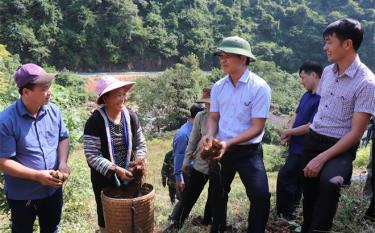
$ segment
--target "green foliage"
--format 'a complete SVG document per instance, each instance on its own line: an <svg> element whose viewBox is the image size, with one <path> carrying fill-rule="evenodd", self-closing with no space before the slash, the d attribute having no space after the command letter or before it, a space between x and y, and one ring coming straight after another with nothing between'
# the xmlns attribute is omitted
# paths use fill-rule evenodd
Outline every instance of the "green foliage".
<svg viewBox="0 0 375 233"><path fill-rule="evenodd" d="M200 66L207 69L217 64L211 54L212 49L226 36L239 35L250 41L255 54L258 58L273 62L282 69L294 73L305 60L316 60L322 64L327 63L326 55L322 52L323 42L322 33L327 24L341 18L348 17L360 19L365 29L364 41L360 52L362 60L372 68L375 68L375 61L371 58L374 53L375 17L374 5L373 1L339 1L311 0L289 1L280 0L248 1L214 0L209 1L141 0L136 1L126 0L100 1L88 0L61 0L57 1L47 0L2 0L0 4L0 42L6 44L11 53L19 54L23 63L29 61L54 65L60 69L67 68L74 70L132 70L163 69L180 61L180 57L187 56L192 53L196 54L200 61Z"/></svg>
<svg viewBox="0 0 375 233"><path fill-rule="evenodd" d="M200 96L202 87L206 85L208 81L203 72L198 67L198 61L195 55L191 55L182 59L183 64L177 64L172 68L168 69L160 76L153 78L147 77L138 79L135 87L130 98L130 101L135 103L138 107L139 116L146 132L151 133L159 132L162 130L169 130L178 128L189 117L189 108Z"/></svg>
<svg viewBox="0 0 375 233"><path fill-rule="evenodd" d="M262 142L270 144L274 144L278 145L280 142L280 136L279 132L280 130L274 126L270 124L266 123L265 132L263 137Z"/></svg>
<svg viewBox="0 0 375 233"><path fill-rule="evenodd" d="M214 68L213 68L208 76L208 79L210 83L214 83L222 78L226 75L223 71L222 69Z"/></svg>
<svg viewBox="0 0 375 233"><path fill-rule="evenodd" d="M358 150L356 154L356 158L353 164L354 167L357 168L361 168L366 167L369 162L369 157L371 149L371 143L366 147L361 146Z"/></svg>
<svg viewBox="0 0 375 233"><path fill-rule="evenodd" d="M250 69L254 72L259 76L266 80L270 86L272 90L272 104L280 113L287 114L293 112L298 104L298 102L304 91L303 87L299 82L299 77L290 74L285 71L279 69L273 62L265 61L258 61L250 65Z"/></svg>
<svg viewBox="0 0 375 233"><path fill-rule="evenodd" d="M286 147L284 147L268 144L263 144L263 151L264 161L265 167L267 172L278 172L280 168L284 165L287 154L288 153Z"/></svg>
<svg viewBox="0 0 375 233"><path fill-rule="evenodd" d="M13 77L14 72L19 65L20 65L18 56L13 56L9 53L4 45L0 44L0 111L5 108L8 103L14 101L19 96L16 87Z"/></svg>

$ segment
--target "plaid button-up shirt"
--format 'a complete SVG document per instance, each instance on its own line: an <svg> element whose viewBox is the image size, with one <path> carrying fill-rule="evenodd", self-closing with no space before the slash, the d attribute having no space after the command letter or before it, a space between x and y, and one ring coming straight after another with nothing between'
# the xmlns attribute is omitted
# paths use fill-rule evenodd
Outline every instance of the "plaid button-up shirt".
<svg viewBox="0 0 375 233"><path fill-rule="evenodd" d="M352 117L354 112L362 112L374 115L375 111L375 77L368 67L361 62L358 54L353 62L345 71L342 75L339 75L338 68L336 64L329 65L324 69L317 93L321 96L321 98L317 114L315 116L312 124L310 127L317 133L336 138L341 138L351 130Z"/></svg>

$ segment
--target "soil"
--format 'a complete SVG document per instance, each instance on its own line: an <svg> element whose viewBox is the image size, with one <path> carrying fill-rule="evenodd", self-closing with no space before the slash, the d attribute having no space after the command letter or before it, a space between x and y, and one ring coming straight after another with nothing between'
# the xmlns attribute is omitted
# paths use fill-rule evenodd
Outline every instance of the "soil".
<svg viewBox="0 0 375 233"><path fill-rule="evenodd" d="M201 154L201 158L205 160L210 160L218 156L219 156L222 146L219 141L220 140L214 139L212 143L212 146L208 149L206 149L202 150Z"/></svg>
<svg viewBox="0 0 375 233"><path fill-rule="evenodd" d="M146 195L152 191L153 189L152 185L148 184L143 184L141 188L135 193L138 195L134 196L134 190L128 187L129 186L112 187L104 189L103 191L106 196L111 198L122 199L130 199L143 196Z"/></svg>
<svg viewBox="0 0 375 233"><path fill-rule="evenodd" d="M123 199L123 198L127 199L139 197L147 194L152 191L152 186L150 185L144 184L144 182L146 174L146 165L144 160L138 159L140 160L135 160L129 163L129 171L132 172L133 176L133 180L129 181L127 185L118 187L108 188L108 189L104 191L105 195L109 197Z"/></svg>

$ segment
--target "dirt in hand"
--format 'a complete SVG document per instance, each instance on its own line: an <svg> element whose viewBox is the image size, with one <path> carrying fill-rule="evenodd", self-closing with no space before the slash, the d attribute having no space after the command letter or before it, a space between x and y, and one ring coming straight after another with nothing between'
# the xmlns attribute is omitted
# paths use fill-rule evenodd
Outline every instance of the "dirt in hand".
<svg viewBox="0 0 375 233"><path fill-rule="evenodd" d="M210 148L202 150L201 154L201 158L205 160L210 160L220 155L220 150L222 149L222 145L221 145L219 140L218 139L214 139Z"/></svg>
<svg viewBox="0 0 375 233"><path fill-rule="evenodd" d="M145 160L141 159L137 159L135 160L130 162L128 171L129 170L133 175L133 180L129 181L126 185L122 185L119 187L112 187L105 190L104 193L107 196L112 198L127 199L135 198L141 196L148 194L153 189L144 183L147 169L146 166Z"/></svg>

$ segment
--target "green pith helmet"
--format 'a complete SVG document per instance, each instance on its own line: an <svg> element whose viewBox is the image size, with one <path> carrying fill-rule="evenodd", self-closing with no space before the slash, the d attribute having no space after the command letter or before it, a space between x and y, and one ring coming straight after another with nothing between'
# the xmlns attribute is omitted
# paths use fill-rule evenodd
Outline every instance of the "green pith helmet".
<svg viewBox="0 0 375 233"><path fill-rule="evenodd" d="M255 61L256 59L254 55L252 54L251 49L249 42L242 38L237 36L232 36L234 37L227 37L223 39L223 40L215 50L213 54L218 55L223 52L228 53L230 53L242 55L250 58L250 61Z"/></svg>

